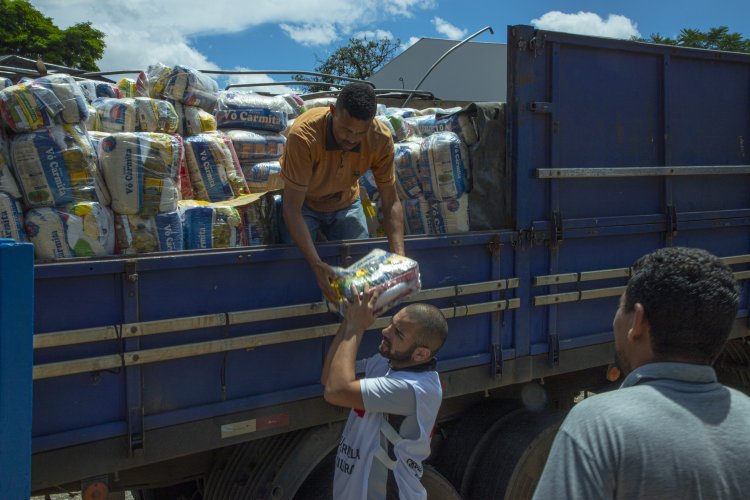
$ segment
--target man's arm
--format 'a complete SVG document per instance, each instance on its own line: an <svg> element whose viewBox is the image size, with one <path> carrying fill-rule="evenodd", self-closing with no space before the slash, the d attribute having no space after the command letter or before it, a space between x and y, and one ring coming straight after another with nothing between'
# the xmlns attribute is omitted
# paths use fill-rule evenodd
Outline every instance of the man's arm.
<svg viewBox="0 0 750 500"><path fill-rule="evenodd" d="M293 241L303 254L315 276L318 285L326 298L336 304L340 299L331 286L329 278L336 277L332 267L321 260L316 250L301 212L305 196L304 192L286 187L283 192L283 217Z"/></svg>
<svg viewBox="0 0 750 500"><path fill-rule="evenodd" d="M351 408L364 408L360 383L356 378L355 368L357 352L365 330L375 322L375 303L377 299L377 293L371 293L367 286L361 298L352 284L353 302L347 304L344 319L339 328L326 360L323 370L322 378L325 384L324 398L327 402L339 406Z"/></svg>
<svg viewBox="0 0 750 500"><path fill-rule="evenodd" d="M404 225L402 205L398 197L397 191L394 182L388 185L378 186L381 202L381 206L384 218L385 231L390 245L390 251L401 255L405 255L404 242Z"/></svg>

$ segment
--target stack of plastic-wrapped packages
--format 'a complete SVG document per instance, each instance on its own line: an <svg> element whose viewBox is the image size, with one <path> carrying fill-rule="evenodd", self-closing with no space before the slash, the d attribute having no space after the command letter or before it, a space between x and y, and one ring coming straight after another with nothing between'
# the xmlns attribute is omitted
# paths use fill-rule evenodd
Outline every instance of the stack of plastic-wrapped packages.
<svg viewBox="0 0 750 500"><path fill-rule="evenodd" d="M115 236L113 215L109 208L110 197L98 166L96 152L86 132L85 123L90 115L86 100L78 84L69 75L55 74L33 80L26 79L0 90L0 116L7 131L0 131L0 235L20 241L34 242L36 258L45 259L86 256L99 256L112 254L115 246Z"/></svg>
<svg viewBox="0 0 750 500"><path fill-rule="evenodd" d="M302 110L302 100L295 96L264 100L268 111L279 109L278 120L250 118L257 106L256 94L233 95L219 92L215 80L189 67L153 65L140 74L137 81L125 78L115 83L73 79L70 75L56 74L32 80L26 78L14 86L10 80L0 78L0 237L34 242L37 259L50 260L72 257L158 252L275 243L277 238L273 196L252 194L282 187L259 168L250 187L242 168L279 160L286 140L277 132ZM244 164L239 159L234 144L238 145ZM223 131L216 128L218 115Z"/></svg>
<svg viewBox="0 0 750 500"><path fill-rule="evenodd" d="M395 140L395 169L397 190L403 205L406 234L443 234L469 231L468 194L471 188L469 147L477 143L478 139L472 118L458 108L445 109L435 108L420 110L408 108L381 108L376 118L388 126ZM377 202L377 187L369 170L360 181L370 198ZM382 226L377 225L376 234L380 234ZM378 220L382 224L382 215L378 210Z"/></svg>

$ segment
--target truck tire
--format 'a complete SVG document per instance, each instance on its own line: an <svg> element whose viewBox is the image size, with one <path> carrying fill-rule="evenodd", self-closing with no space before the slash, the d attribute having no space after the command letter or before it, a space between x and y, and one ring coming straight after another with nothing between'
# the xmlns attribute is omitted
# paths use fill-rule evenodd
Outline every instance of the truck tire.
<svg viewBox="0 0 750 500"><path fill-rule="evenodd" d="M427 493L428 500L461 500L461 497L453 485L432 466L425 465L421 482Z"/></svg>
<svg viewBox="0 0 750 500"><path fill-rule="evenodd" d="M461 495L468 500L501 499L524 499L531 498L545 464L552 443L564 416L564 412L533 412L526 410L521 410L500 421L496 427L488 431L487 445L475 456L474 466L467 469L462 486Z"/></svg>
<svg viewBox="0 0 750 500"><path fill-rule="evenodd" d="M199 486L198 481L187 482L165 487L141 489L131 492L135 500L194 500L202 498Z"/></svg>
<svg viewBox="0 0 750 500"><path fill-rule="evenodd" d="M489 399L483 401L464 412L458 420L446 428L447 436L438 449L434 458L428 462L453 485L456 489L460 490L466 469L476 449L477 445L496 422L510 413L520 408L520 403L516 400L507 400Z"/></svg>

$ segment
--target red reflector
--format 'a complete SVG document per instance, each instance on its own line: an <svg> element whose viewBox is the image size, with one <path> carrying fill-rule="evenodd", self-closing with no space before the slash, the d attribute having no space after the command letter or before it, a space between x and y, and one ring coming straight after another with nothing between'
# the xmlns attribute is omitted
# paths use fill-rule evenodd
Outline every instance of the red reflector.
<svg viewBox="0 0 750 500"><path fill-rule="evenodd" d="M278 414L260 417L256 417L256 431L259 431L274 428L284 427L289 425L289 415L285 413Z"/></svg>

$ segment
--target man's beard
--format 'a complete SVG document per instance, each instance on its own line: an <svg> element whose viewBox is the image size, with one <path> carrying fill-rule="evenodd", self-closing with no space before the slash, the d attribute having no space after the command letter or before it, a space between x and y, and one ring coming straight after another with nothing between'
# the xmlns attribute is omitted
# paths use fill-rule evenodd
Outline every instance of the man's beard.
<svg viewBox="0 0 750 500"><path fill-rule="evenodd" d="M395 351L390 350L391 346L390 342L383 339L379 351L382 356L392 361L401 362L405 362L410 360L417 346L413 346L410 350L401 352Z"/></svg>

